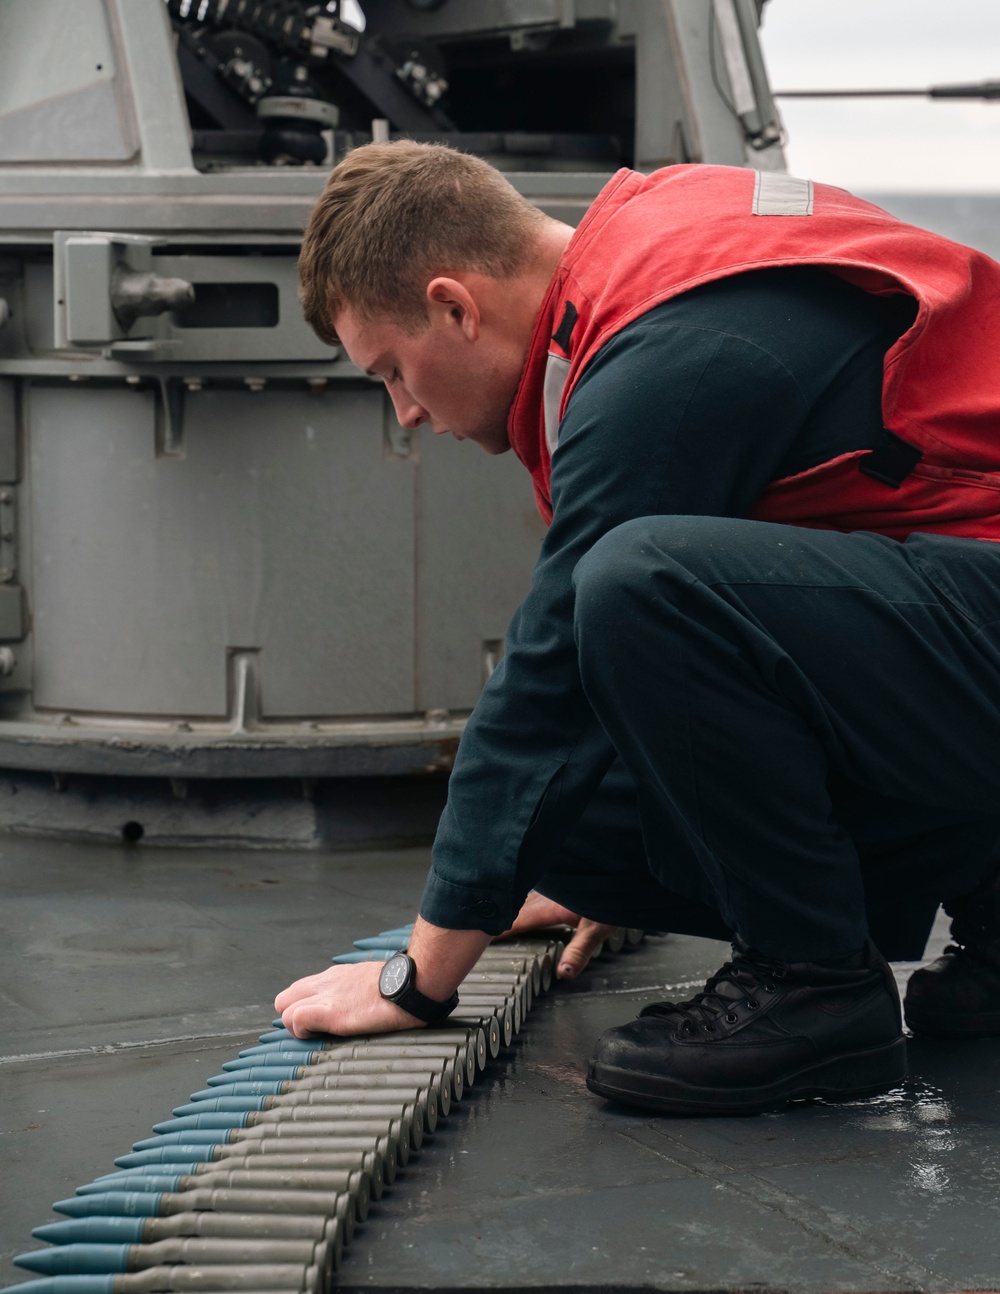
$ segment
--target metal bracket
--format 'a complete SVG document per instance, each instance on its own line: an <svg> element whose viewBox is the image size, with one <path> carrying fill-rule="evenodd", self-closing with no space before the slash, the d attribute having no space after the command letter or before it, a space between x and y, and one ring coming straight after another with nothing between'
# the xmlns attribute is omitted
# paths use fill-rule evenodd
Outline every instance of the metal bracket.
<svg viewBox="0 0 1000 1294"><path fill-rule="evenodd" d="M157 376L155 388L156 395L155 410L155 441L157 458L185 459L184 427L183 420L186 387L183 379L173 376Z"/></svg>
<svg viewBox="0 0 1000 1294"><path fill-rule="evenodd" d="M383 393L383 434L384 456L388 460L417 461L417 437L413 431L402 427L395 416L395 411L388 393Z"/></svg>
<svg viewBox="0 0 1000 1294"><path fill-rule="evenodd" d="M227 652L229 705L229 721L233 732L241 734L250 732L259 727L261 715L261 692L259 670L259 648L230 648Z"/></svg>
<svg viewBox="0 0 1000 1294"><path fill-rule="evenodd" d="M740 119L751 147L759 151L780 140L781 131L760 53L757 34L758 18L754 0L713 0L713 14L730 84L733 107Z"/></svg>
<svg viewBox="0 0 1000 1294"><path fill-rule="evenodd" d="M482 642L482 680L484 684L489 680L503 656L505 644L504 639L487 639Z"/></svg>
<svg viewBox="0 0 1000 1294"><path fill-rule="evenodd" d="M131 349L151 349L154 329L148 321L156 315L191 304L195 296L190 282L162 277L153 272L152 248L164 240L129 234L86 231L56 231L54 235L54 331L56 348L123 345Z"/></svg>

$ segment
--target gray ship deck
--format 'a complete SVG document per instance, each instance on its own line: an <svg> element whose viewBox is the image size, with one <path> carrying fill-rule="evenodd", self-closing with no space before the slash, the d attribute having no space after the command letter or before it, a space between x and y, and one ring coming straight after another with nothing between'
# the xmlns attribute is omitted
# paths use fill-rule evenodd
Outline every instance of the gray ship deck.
<svg viewBox="0 0 1000 1294"><path fill-rule="evenodd" d="M1000 1289L1000 1115L997 1100L1000 1043L911 1044L911 1077L902 1091L849 1106L808 1105L749 1120L658 1119L619 1111L586 1093L582 1063L597 1032L630 1016L664 985L696 984L719 963L726 948L709 941L669 937L595 964L581 980L542 999L515 1041L402 1172L350 1245L338 1278L339 1288L377 1290L500 1288L853 1291ZM410 919L428 857L424 847L338 853L103 847L7 836L0 838L0 884L6 897L0 927L0 990L5 1026L0 1047L0 1286L29 1278L10 1265L12 1255L35 1246L30 1228L50 1219L50 1203L112 1167L112 1161L269 1024L273 992L298 974L312 972L355 939Z"/></svg>

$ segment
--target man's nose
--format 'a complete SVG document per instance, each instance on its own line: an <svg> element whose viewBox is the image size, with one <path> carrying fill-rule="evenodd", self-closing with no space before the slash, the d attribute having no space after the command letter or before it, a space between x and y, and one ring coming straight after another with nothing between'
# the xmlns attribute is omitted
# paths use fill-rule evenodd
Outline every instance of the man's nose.
<svg viewBox="0 0 1000 1294"><path fill-rule="evenodd" d="M404 394L397 395L393 393L392 397L397 420L404 429L414 430L429 419L426 410L410 397Z"/></svg>

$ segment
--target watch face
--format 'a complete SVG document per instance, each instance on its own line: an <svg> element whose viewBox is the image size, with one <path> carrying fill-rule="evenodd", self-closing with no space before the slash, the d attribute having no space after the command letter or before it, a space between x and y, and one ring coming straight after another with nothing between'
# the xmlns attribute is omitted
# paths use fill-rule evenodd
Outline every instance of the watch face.
<svg viewBox="0 0 1000 1294"><path fill-rule="evenodd" d="M383 996L391 997L402 989L408 982L410 975L410 959L404 954L396 954L385 963L379 978L379 988Z"/></svg>

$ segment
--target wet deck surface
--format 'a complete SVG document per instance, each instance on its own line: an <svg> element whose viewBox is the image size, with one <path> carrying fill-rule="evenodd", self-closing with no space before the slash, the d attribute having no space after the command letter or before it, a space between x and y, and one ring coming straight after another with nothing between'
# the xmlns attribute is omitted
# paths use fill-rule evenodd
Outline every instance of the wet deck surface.
<svg viewBox="0 0 1000 1294"><path fill-rule="evenodd" d="M582 1066L598 1032L631 1016L667 984L694 988L725 958L725 945L671 937L595 965L583 979L539 1002L510 1052L454 1111L377 1206L347 1252L338 1285L375 1290L552 1287L701 1290L888 1291L1000 1290L1000 1043L911 1044L911 1078L900 1093L848 1106L809 1105L749 1120L667 1120L623 1113L586 1093ZM50 1204L99 1174L270 1022L273 992L297 975L312 972L358 937L408 920L422 886L426 849L336 854L116 848L0 837L0 995L4 1016L0 1055L0 1286L23 1280L10 1256L32 1246L30 1228L51 1219Z"/></svg>

